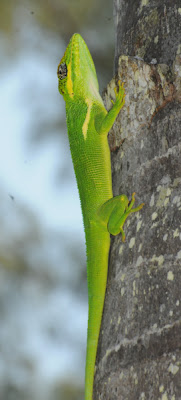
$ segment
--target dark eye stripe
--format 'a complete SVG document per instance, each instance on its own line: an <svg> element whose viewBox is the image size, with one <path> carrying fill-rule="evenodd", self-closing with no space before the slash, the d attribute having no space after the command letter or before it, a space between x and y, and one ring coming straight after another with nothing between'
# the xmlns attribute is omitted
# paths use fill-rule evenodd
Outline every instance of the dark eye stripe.
<svg viewBox="0 0 181 400"><path fill-rule="evenodd" d="M57 75L58 73L58 78L61 79L61 80L66 78L67 76L67 67L65 63L63 63L59 65Z"/></svg>

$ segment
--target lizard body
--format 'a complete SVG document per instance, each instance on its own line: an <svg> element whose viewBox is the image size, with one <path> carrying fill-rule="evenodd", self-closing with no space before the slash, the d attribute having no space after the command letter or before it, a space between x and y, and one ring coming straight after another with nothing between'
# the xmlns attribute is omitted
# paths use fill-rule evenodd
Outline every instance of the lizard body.
<svg viewBox="0 0 181 400"><path fill-rule="evenodd" d="M123 229L123 224L130 213L138 211L142 208L143 204L132 210L134 202L134 192L130 204L126 195L113 197L112 188L110 153L107 139L107 135L124 103L124 89L122 84L115 92L115 101L111 110L107 113L100 95L95 67L89 51L82 37L78 34L73 34L63 57L58 66L59 91L63 95L66 105L66 117L70 147L77 183L80 197L86 241L87 263L88 298L89 309L88 314L87 348L86 361L85 392L85 400L92 400L95 363L106 288L109 251L110 247L110 233L116 235L121 232L123 242L126 238Z"/></svg>

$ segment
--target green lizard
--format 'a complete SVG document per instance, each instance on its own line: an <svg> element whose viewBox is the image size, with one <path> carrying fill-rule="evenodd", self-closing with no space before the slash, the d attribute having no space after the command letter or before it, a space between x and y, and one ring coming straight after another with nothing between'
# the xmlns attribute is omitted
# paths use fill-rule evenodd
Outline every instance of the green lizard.
<svg viewBox="0 0 181 400"><path fill-rule="evenodd" d="M95 363L104 302L107 279L108 260L110 245L110 234L116 235L121 232L123 242L126 238L123 229L124 223L129 214L141 210L143 203L136 208L132 209L135 200L133 192L130 204L126 195L113 196L112 191L110 152L107 139L107 135L124 103L124 85L119 83L119 88L115 92L115 101L110 111L106 112L99 90L95 67L90 53L82 37L78 34L73 34L63 57L58 66L59 92L63 95L66 105L66 116L70 147L81 203L86 241L87 263L88 297L89 308L88 317L87 348L85 382L85 400L92 400Z"/></svg>

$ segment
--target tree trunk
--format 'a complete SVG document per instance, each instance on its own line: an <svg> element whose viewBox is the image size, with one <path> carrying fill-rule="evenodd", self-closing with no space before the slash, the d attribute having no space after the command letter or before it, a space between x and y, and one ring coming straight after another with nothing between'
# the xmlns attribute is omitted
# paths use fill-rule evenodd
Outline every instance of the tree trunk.
<svg viewBox="0 0 181 400"><path fill-rule="evenodd" d="M146 0L115 0L114 6L117 32L116 51L116 68L118 79L125 82L126 100L125 105L109 135L109 141L112 152L113 190L115 195L123 193L131 197L132 192L136 192L136 205L144 201L145 205L141 212L131 215L125 224L126 242L122 243L120 235L112 239L106 297L98 350L94 392L94 400L158 400L181 400L181 218L181 144L180 140L181 126L181 0L152 1ZM113 88L118 80L113 79L108 86L105 98L106 107L111 109L111 100L114 96Z"/></svg>

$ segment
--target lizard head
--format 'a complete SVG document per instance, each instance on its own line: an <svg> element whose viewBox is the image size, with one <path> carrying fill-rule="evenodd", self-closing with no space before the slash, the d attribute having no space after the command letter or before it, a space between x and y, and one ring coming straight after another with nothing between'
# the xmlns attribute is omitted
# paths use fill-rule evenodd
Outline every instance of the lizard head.
<svg viewBox="0 0 181 400"><path fill-rule="evenodd" d="M93 60L88 48L86 44L81 35L76 33L72 37L60 62L58 66L57 74L59 83L58 84L59 91L63 96L65 100L72 99L77 96L85 99L87 98L91 99L96 98L100 99L99 90L96 72Z"/></svg>

